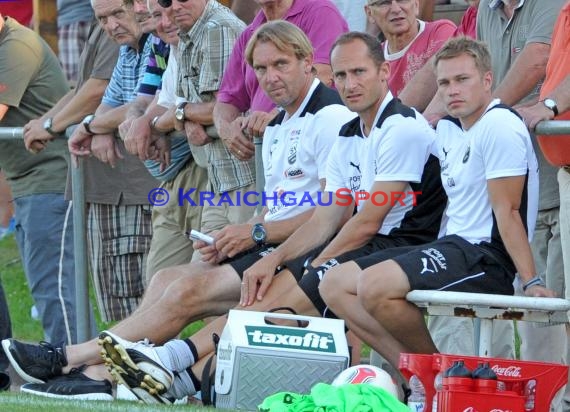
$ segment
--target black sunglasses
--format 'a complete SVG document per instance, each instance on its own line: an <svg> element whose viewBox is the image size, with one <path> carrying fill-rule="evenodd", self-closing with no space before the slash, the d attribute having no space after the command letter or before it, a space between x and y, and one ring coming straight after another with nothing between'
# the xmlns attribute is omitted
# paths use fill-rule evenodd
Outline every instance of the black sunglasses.
<svg viewBox="0 0 570 412"><path fill-rule="evenodd" d="M172 0L158 0L158 4L162 7L165 8L169 8L172 4ZM178 2L183 3L187 2L189 0L177 0Z"/></svg>

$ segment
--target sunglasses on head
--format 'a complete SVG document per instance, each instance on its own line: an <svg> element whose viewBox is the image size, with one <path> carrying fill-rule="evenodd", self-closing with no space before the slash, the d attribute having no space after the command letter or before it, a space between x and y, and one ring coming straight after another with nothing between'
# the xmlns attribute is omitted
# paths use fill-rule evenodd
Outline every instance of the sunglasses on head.
<svg viewBox="0 0 570 412"><path fill-rule="evenodd" d="M165 8L169 8L172 4L172 0L158 0L158 4L162 7ZM188 1L189 0L176 0L180 3L184 3Z"/></svg>

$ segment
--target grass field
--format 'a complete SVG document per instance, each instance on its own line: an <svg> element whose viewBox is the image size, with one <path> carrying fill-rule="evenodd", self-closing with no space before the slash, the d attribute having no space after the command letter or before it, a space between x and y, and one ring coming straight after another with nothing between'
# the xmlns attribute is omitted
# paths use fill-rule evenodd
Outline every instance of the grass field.
<svg viewBox="0 0 570 412"><path fill-rule="evenodd" d="M113 412L138 412L161 411L172 410L173 406L169 405L145 405L133 402L123 401L104 402L102 401L75 401L59 400L13 393L0 394L0 410L4 412L27 412L36 411L49 412L72 411ZM191 405L175 405L176 410L198 412L213 411L217 409Z"/></svg>

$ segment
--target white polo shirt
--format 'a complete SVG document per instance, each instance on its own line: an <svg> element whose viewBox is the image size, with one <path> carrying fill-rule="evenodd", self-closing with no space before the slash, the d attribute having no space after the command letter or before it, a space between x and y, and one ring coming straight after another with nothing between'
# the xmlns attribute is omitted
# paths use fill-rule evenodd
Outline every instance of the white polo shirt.
<svg viewBox="0 0 570 412"><path fill-rule="evenodd" d="M265 180L265 195L276 199L267 199L266 204L268 212L265 216L266 221L280 220L293 217L318 205L317 193L321 191L319 179L325 179L327 158L342 126L357 115L343 106L337 92L328 88L315 78L307 95L297 111L289 118L284 110L267 126L264 133L262 149Z"/></svg>
<svg viewBox="0 0 570 412"><path fill-rule="evenodd" d="M521 119L509 109L496 106L501 102L498 98L490 103L482 117L467 131L463 130L458 120L450 117L440 120L437 126L436 148L440 162L443 186L447 193L449 200L447 213L448 219L446 230L447 235L455 234L460 236L471 243L498 242L502 245L488 193L487 180L504 177L527 176L527 181L520 207L521 219L526 225L529 237L533 234L538 208L538 165L527 128Z"/></svg>
<svg viewBox="0 0 570 412"><path fill-rule="evenodd" d="M359 197L359 191L371 191L374 182L390 181L421 182L424 168L432 150L435 134L423 116L416 111L402 104L389 91L382 102L374 122L374 127L367 137L363 132L363 126L359 118L346 125L341 132L341 136L335 144L329 157L326 191L334 192L340 189L349 189L355 199ZM412 196L406 196L404 205L396 202L386 217L378 233L387 235L394 229L400 227L405 216L413 207ZM404 192L414 191L409 183ZM358 206L360 212L365 202L360 202ZM433 179L438 179L437 174Z"/></svg>

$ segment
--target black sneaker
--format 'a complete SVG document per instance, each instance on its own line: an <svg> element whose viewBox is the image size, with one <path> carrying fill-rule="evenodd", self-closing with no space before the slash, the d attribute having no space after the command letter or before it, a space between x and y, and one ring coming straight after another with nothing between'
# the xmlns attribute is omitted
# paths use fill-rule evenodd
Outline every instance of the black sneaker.
<svg viewBox="0 0 570 412"><path fill-rule="evenodd" d="M51 378L61 375L62 367L67 366L67 361L64 348L56 347L46 342L40 342L39 345L22 343L12 339L3 339L2 346L10 362L16 371L26 382L35 383L42 383Z"/></svg>
<svg viewBox="0 0 570 412"><path fill-rule="evenodd" d="M28 383L21 386L21 392L52 398L86 400L103 400L108 401L113 399L111 383L107 380L95 380L88 377L82 373L82 369L73 368L69 374L57 376L44 383Z"/></svg>

